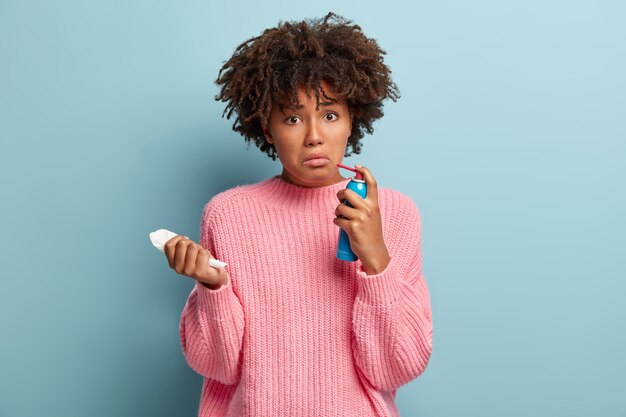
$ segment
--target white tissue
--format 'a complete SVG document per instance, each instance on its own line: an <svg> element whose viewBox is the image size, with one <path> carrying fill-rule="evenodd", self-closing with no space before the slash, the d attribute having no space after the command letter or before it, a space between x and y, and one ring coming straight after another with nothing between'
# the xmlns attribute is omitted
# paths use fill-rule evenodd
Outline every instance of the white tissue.
<svg viewBox="0 0 626 417"><path fill-rule="evenodd" d="M177 234L165 229L159 229L149 234L150 239L152 243L156 248L162 252L164 252L164 246L166 242L177 235ZM211 267L222 268L228 264L212 258L208 260Z"/></svg>

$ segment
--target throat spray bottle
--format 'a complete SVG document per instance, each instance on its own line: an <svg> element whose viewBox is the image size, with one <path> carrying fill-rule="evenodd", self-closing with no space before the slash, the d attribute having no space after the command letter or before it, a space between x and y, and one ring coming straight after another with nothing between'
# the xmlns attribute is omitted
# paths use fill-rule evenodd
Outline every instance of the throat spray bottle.
<svg viewBox="0 0 626 417"><path fill-rule="evenodd" d="M349 238L345 230L340 228L340 232L337 253L336 255L338 259L346 261L356 261L358 258L351 249ZM356 192L361 198L365 199L367 194L366 182L363 178L362 174L355 169L338 163L337 166L354 172L357 174L351 179L346 188ZM344 203L350 207L354 207L346 200L344 200Z"/></svg>

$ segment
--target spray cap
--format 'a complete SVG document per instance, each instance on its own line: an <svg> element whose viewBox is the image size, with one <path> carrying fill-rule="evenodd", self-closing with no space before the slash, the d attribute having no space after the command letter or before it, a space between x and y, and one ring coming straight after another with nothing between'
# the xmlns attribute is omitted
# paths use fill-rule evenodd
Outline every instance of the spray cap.
<svg viewBox="0 0 626 417"><path fill-rule="evenodd" d="M363 180L363 175L354 168L338 163L337 162L337 166L354 172L356 173L355 178L355 179L359 180Z"/></svg>

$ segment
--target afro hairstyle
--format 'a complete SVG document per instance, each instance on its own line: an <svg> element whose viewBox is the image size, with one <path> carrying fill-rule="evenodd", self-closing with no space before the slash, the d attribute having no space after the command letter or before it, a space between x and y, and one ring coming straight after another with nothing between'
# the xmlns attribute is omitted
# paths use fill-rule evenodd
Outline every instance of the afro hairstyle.
<svg viewBox="0 0 626 417"><path fill-rule="evenodd" d="M259 36L249 39L238 46L229 60L224 62L215 83L222 88L214 100L228 103L221 116L229 119L236 114L232 129L240 133L248 143L252 142L275 161L277 154L274 145L266 142L263 127L267 125L272 105L285 102L291 107L298 106L297 92L299 87L303 87L308 91L314 90L318 109L321 95L327 100L338 101L327 96L321 85L322 80L328 83L337 95L345 99L353 119L351 135L348 139L345 157L361 152L361 140L365 132L373 134L373 122L383 116L383 101L389 97L395 102L400 96L398 88L391 78L391 69L382 61L386 52L380 48L376 40L365 36L359 26L330 11L323 19L308 19L298 22L280 22L276 27L267 29Z"/></svg>

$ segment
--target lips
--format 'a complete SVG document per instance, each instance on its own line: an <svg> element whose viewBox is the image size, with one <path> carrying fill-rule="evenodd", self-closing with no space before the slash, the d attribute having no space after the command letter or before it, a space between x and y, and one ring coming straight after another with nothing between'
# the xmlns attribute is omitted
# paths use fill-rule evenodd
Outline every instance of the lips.
<svg viewBox="0 0 626 417"><path fill-rule="evenodd" d="M322 153L313 153L315 154L311 154L306 157L303 162L304 162L315 159L325 159L330 160L330 159L326 154Z"/></svg>

